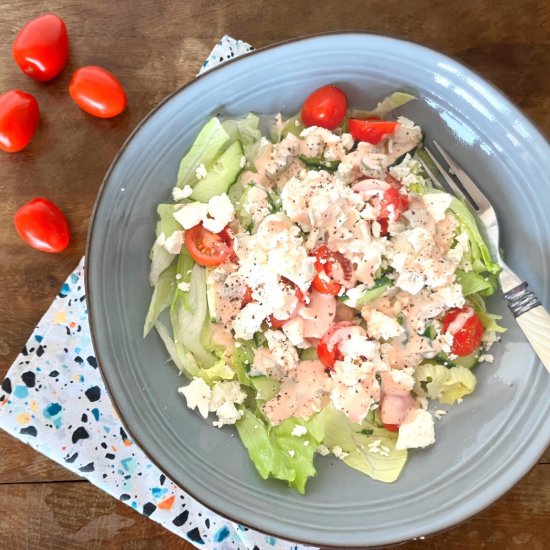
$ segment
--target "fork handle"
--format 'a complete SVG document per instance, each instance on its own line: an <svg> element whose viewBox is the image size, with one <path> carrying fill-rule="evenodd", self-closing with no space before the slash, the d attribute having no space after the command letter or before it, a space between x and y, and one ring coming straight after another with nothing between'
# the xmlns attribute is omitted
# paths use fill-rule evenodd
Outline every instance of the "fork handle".
<svg viewBox="0 0 550 550"><path fill-rule="evenodd" d="M527 283L524 282L504 294L510 310L515 317L518 324L540 359L546 369L550 374L550 314L540 303L533 292L527 290Z"/></svg>

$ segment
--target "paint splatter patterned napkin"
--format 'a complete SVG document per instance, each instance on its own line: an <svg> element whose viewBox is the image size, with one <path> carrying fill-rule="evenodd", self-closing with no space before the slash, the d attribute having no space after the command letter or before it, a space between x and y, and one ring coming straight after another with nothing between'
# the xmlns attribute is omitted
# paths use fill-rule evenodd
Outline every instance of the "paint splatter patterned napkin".
<svg viewBox="0 0 550 550"><path fill-rule="evenodd" d="M230 522L206 508L178 487L152 464L126 433L114 410L98 369L89 333L83 276L84 258L69 277L3 380L0 395L0 427L76 474L86 478L95 485L198 547L219 550L233 549L250 550L269 548L288 550L299 547ZM247 43L224 36L202 66L201 72L230 58L251 50Z"/></svg>

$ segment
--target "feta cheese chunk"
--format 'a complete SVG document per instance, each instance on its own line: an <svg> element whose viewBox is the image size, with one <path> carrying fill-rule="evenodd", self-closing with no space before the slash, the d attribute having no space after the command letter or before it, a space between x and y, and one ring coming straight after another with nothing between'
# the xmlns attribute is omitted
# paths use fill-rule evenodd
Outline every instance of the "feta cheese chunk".
<svg viewBox="0 0 550 550"><path fill-rule="evenodd" d="M209 406L211 397L211 389L202 378L194 378L188 385L178 388L179 393L185 396L187 402L187 406L192 410L197 409L203 418L207 418L209 410Z"/></svg>
<svg viewBox="0 0 550 550"><path fill-rule="evenodd" d="M291 435L296 437L300 437L307 434L308 431L306 427L302 425L296 425L291 432Z"/></svg>
<svg viewBox="0 0 550 550"><path fill-rule="evenodd" d="M173 188L172 192L173 200L176 202L187 198L191 195L193 191L191 187L189 185L185 185L183 188L175 187Z"/></svg>
<svg viewBox="0 0 550 550"><path fill-rule="evenodd" d="M173 214L174 217L183 228L188 230L202 222L204 228L212 232L217 233L221 232L234 218L235 212L234 207L227 195L224 193L212 197L207 204L203 203L195 202L184 205Z"/></svg>
<svg viewBox="0 0 550 550"><path fill-rule="evenodd" d="M375 310L370 310L365 312L364 316L367 321L367 332L372 338L379 339L381 338L386 340L403 334L405 329L394 319L379 311Z"/></svg>
<svg viewBox="0 0 550 550"><path fill-rule="evenodd" d="M445 217L446 210L450 207L452 200L452 196L447 193L432 193L428 194L424 194L422 198L426 206L426 208L432 217L436 222L442 221Z"/></svg>
<svg viewBox="0 0 550 550"><path fill-rule="evenodd" d="M413 448L423 448L432 444L435 442L434 422L432 416L429 412L418 408L412 421L406 421L400 426L396 448L398 450L403 450Z"/></svg>
<svg viewBox="0 0 550 550"><path fill-rule="evenodd" d="M206 178L208 173L206 168L204 164L200 163L195 171L195 175L198 180L201 180Z"/></svg>

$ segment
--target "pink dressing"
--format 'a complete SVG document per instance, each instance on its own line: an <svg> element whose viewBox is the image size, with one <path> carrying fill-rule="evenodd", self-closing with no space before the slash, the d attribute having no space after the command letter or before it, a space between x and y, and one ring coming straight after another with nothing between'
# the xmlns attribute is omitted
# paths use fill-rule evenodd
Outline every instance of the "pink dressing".
<svg viewBox="0 0 550 550"><path fill-rule="evenodd" d="M333 385L332 379L328 375L320 361L300 361L296 367L289 374L289 378L282 383L279 393L264 405L264 412L271 423L275 425L292 416L303 418L308 418L314 413L319 411L329 403L329 393Z"/></svg>
<svg viewBox="0 0 550 550"><path fill-rule="evenodd" d="M323 294L313 290L310 295L310 303L300 309L299 314L304 320L304 338L321 338L334 322L336 311L336 300L334 296Z"/></svg>

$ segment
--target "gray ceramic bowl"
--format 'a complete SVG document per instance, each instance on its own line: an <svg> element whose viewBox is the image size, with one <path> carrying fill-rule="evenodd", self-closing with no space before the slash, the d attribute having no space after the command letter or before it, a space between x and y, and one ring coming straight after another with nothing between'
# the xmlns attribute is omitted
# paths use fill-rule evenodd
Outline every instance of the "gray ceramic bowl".
<svg viewBox="0 0 550 550"><path fill-rule="evenodd" d="M142 326L151 292L147 283L148 253L154 239L155 204L167 200L175 183L179 160L205 121L214 114L239 115L250 111L295 113L309 92L326 83L336 83L344 89L352 105L370 105L389 92L404 86L417 90L421 100L400 110L421 125L429 139L435 137L459 160L494 203L502 223L502 244L508 260L544 302L549 303L550 237L548 175L550 171L550 147L534 126L495 88L456 61L424 47L392 38L356 33L305 38L255 52L203 75L168 98L143 121L116 157L99 196L92 221L87 258L87 289L93 340L104 377L125 425L146 453L175 481L206 505L239 522L283 538L325 546L361 546L393 543L442 530L468 518L500 497L528 471L550 442L550 380L498 296L491 300L491 310L501 313L509 330L495 349L495 363L477 368L478 390L437 424L437 443L428 449L412 453L400 480L390 485L377 483L331 458L318 458L318 477L309 482L307 496L300 496L280 483L261 481L233 429L216 430L187 408L175 388L182 383L156 334L142 340Z"/></svg>

